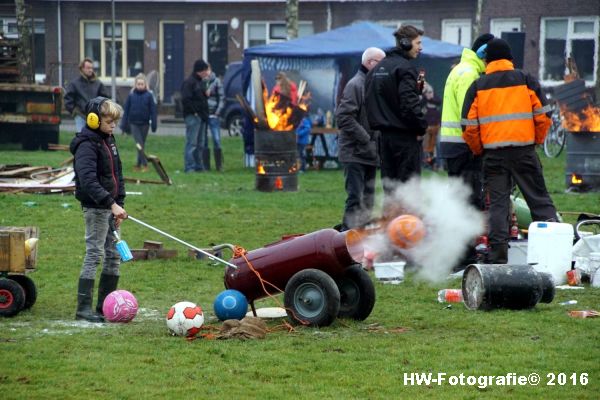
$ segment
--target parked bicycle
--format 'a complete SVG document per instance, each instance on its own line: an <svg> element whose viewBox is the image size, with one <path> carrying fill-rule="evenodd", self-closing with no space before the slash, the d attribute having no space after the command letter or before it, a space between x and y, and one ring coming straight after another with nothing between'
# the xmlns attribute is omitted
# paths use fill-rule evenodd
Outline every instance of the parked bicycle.
<svg viewBox="0 0 600 400"><path fill-rule="evenodd" d="M566 137L567 131L562 124L562 117L558 105L555 103L553 111L551 116L552 124L545 139L543 146L545 155L550 158L554 158L559 156L566 144Z"/></svg>

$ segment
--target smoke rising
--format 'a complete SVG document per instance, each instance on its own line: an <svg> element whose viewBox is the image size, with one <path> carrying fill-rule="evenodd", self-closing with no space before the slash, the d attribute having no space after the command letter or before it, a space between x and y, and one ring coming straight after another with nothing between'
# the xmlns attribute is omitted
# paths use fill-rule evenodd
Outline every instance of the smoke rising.
<svg viewBox="0 0 600 400"><path fill-rule="evenodd" d="M401 253L409 262L420 266L418 276L432 282L438 282L445 279L454 267L460 260L468 246L472 245L472 241L484 231L484 215L469 203L470 189L461 179L453 178L432 177L426 179L414 178L403 184L398 185L394 191L390 202L395 206L402 208L402 214L413 214L422 219L426 227L427 232L423 240L414 247L409 249L400 249L392 244L384 231L370 236L365 243L365 247L372 249L377 253L380 260L387 260L394 254Z"/></svg>

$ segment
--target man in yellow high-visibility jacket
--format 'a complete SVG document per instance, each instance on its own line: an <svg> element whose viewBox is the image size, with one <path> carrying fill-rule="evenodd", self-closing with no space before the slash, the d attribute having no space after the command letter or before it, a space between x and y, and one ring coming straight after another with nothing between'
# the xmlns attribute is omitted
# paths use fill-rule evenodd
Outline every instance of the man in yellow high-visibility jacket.
<svg viewBox="0 0 600 400"><path fill-rule="evenodd" d="M482 59L483 54L482 50L494 36L488 32L481 35L475 40L471 49L465 48L462 53L460 63L453 68L446 81L443 100L440 139L441 158L445 159L448 175L461 178L472 190L470 201L476 208L483 210L481 158L474 156L462 138L462 130L460 125L462 108L466 92L470 85L485 71L485 65Z"/></svg>
<svg viewBox="0 0 600 400"><path fill-rule="evenodd" d="M469 88L465 97L462 113L463 138L475 156L482 155L484 183L486 194L489 198L489 242L491 249L489 262L496 264L506 264L508 259L510 196L514 182L518 186L530 209L533 221L556 221L556 210L546 188L541 164L534 145L543 143L551 123L550 116L551 108L548 104L538 81L526 72L514 68L510 46L506 41L497 38L488 42L485 52L486 74L477 79Z"/></svg>

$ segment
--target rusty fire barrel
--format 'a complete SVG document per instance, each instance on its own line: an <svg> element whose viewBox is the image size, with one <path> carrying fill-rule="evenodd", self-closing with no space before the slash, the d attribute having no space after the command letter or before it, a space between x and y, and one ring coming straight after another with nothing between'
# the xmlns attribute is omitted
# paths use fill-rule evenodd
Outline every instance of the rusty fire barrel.
<svg viewBox="0 0 600 400"><path fill-rule="evenodd" d="M341 232L331 229L324 229L304 235L287 237L279 241L248 252L245 256L262 279L274 285L283 291L287 283L294 274L305 269L318 269L328 274L335 279L342 276L347 268L362 259L363 251L359 234L352 230ZM239 268L226 267L224 280L226 289L234 289L243 293L249 302L267 296L256 273L250 267L244 258L240 256L229 261ZM278 294L279 290L265 283L265 287L270 294Z"/></svg>
<svg viewBox="0 0 600 400"><path fill-rule="evenodd" d="M297 166L297 153L296 136L295 131L286 131L256 130L254 136L256 171L256 190L267 192L278 191L298 191Z"/></svg>
<svg viewBox="0 0 600 400"><path fill-rule="evenodd" d="M533 308L538 302L551 303L555 295L554 282L550 274L536 271L531 265L483 264L471 264L464 271L462 281L462 289L465 306L470 309L489 310L499 308L516 309L524 309Z"/></svg>

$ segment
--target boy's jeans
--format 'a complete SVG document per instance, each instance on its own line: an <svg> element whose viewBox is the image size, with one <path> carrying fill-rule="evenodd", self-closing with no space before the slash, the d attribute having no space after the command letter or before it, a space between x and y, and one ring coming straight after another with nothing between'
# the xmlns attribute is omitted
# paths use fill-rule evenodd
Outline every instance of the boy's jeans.
<svg viewBox="0 0 600 400"><path fill-rule="evenodd" d="M184 171L187 172L200 171L204 170L201 156L205 145L204 140L205 136L204 134L206 127L206 123L199 117L195 115L187 115L184 120L186 127L186 141L184 155Z"/></svg>
<svg viewBox="0 0 600 400"><path fill-rule="evenodd" d="M113 234L109 226L109 222L113 217L112 213L110 209L99 209L83 207L83 211L85 223L85 233L86 251L80 277L84 279L95 279L97 267L102 259L103 261L103 267L102 274L119 276L120 255L116 249Z"/></svg>

